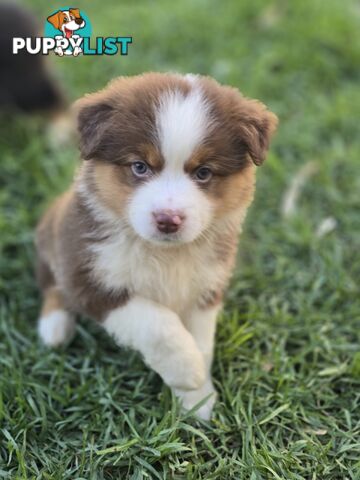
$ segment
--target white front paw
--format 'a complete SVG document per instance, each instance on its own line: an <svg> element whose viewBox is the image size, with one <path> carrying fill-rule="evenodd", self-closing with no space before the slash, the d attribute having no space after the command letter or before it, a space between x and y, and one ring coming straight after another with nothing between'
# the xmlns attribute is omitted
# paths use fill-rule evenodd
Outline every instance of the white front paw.
<svg viewBox="0 0 360 480"><path fill-rule="evenodd" d="M63 49L60 47L56 47L58 48L54 48L56 49L54 50L57 55L62 56L64 55Z"/></svg>
<svg viewBox="0 0 360 480"><path fill-rule="evenodd" d="M44 344L50 347L57 347L70 341L74 335L75 327L75 322L73 317L68 312L58 309L40 318L38 325L38 332Z"/></svg>
<svg viewBox="0 0 360 480"><path fill-rule="evenodd" d="M160 361L152 361L151 365L162 377L166 384L173 388L178 388L184 391L198 389L203 385L206 379L206 371L203 357L198 349L194 345L193 348L185 348L182 352L175 351L161 358Z"/></svg>
<svg viewBox="0 0 360 480"><path fill-rule="evenodd" d="M211 379L208 379L202 387L198 389L193 390L189 390L173 389L174 393L179 399L181 403L184 410L190 410L207 397L208 397L205 403L198 408L194 413L198 417L204 420L210 420L212 411L217 397L217 393L212 383Z"/></svg>

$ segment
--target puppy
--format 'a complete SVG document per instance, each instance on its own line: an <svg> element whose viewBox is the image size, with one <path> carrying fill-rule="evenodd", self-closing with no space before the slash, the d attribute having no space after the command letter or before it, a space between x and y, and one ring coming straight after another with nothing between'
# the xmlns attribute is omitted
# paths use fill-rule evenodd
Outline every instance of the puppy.
<svg viewBox="0 0 360 480"><path fill-rule="evenodd" d="M258 101L245 98L234 88L220 85L210 78L191 75L149 73L135 77L121 77L111 82L106 89L79 100L77 106L82 163L73 186L54 202L41 221L37 230L38 276L44 299L39 325L39 333L45 345L56 346L68 341L74 330L74 313L81 313L96 319L118 344L136 349L180 399L186 410L208 397L196 414L209 420L216 394L210 377L216 319L221 308L222 298L234 265L239 231L254 194L255 166L263 163L278 119Z"/></svg>
<svg viewBox="0 0 360 480"><path fill-rule="evenodd" d="M77 38L80 36L73 33L80 29L85 27L86 22L80 15L80 10L77 8L71 8L68 10L60 10L55 13L46 19L58 30L63 33L63 37L68 39L72 37ZM63 56L64 54L69 55L73 54L75 56L79 55L82 51L81 47L75 46L73 53L69 50L64 51L59 47L55 50L58 55Z"/></svg>

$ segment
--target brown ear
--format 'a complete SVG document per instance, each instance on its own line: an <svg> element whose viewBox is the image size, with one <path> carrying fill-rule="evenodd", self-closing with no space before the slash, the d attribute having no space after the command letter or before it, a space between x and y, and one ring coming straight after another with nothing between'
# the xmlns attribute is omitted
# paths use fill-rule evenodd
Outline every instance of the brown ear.
<svg viewBox="0 0 360 480"><path fill-rule="evenodd" d="M80 16L80 10L77 8L71 8L69 9L70 13L71 13L77 18L81 17Z"/></svg>
<svg viewBox="0 0 360 480"><path fill-rule="evenodd" d="M101 158L105 151L109 142L107 133L111 125L111 120L113 112L112 106L105 101L107 100L92 100L90 95L87 99L86 97L76 102L74 106L74 110L77 118L77 126L80 136L80 147L81 155L84 160L88 160L94 158Z"/></svg>
<svg viewBox="0 0 360 480"><path fill-rule="evenodd" d="M48 17L47 16L47 21L48 21L55 27L53 28L59 29L61 22L61 12L59 9L59 11Z"/></svg>
<svg viewBox="0 0 360 480"><path fill-rule="evenodd" d="M258 101L254 100L250 100L243 97L241 98L237 113L238 131L238 138L242 148L250 157L255 165L260 166L264 161L269 148L270 140L278 125L278 119L276 115L268 110L265 105Z"/></svg>

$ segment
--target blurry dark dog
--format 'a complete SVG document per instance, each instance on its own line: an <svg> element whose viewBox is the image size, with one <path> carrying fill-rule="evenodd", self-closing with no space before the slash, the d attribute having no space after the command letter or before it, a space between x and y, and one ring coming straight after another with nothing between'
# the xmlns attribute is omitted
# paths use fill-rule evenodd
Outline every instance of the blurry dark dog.
<svg viewBox="0 0 360 480"><path fill-rule="evenodd" d="M40 27L35 16L30 12L21 6L8 3L0 5L0 110L32 112L39 111L56 111L62 108L64 101L63 95L50 74L46 66L46 58L41 55L32 55L26 52L22 51L15 55L12 52L12 45L13 37L32 37L41 35Z"/></svg>

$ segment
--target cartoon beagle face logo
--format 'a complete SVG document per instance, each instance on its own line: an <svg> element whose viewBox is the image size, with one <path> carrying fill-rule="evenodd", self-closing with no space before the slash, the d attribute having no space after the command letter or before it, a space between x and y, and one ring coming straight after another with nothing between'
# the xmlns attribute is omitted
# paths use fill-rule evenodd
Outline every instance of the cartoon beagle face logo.
<svg viewBox="0 0 360 480"><path fill-rule="evenodd" d="M85 27L86 21L81 17L79 8L71 8L68 10L60 10L47 18L47 19L56 29L61 31L64 37L69 39L73 36L75 31Z"/></svg>
<svg viewBox="0 0 360 480"><path fill-rule="evenodd" d="M83 52L83 47L82 45L84 36L89 33L88 28L89 30L88 21L84 19L85 15L81 13L79 8L66 7L58 10L52 14L47 19L47 25L55 31L54 37L58 43L54 50L57 55L61 56L68 55L77 56Z"/></svg>

